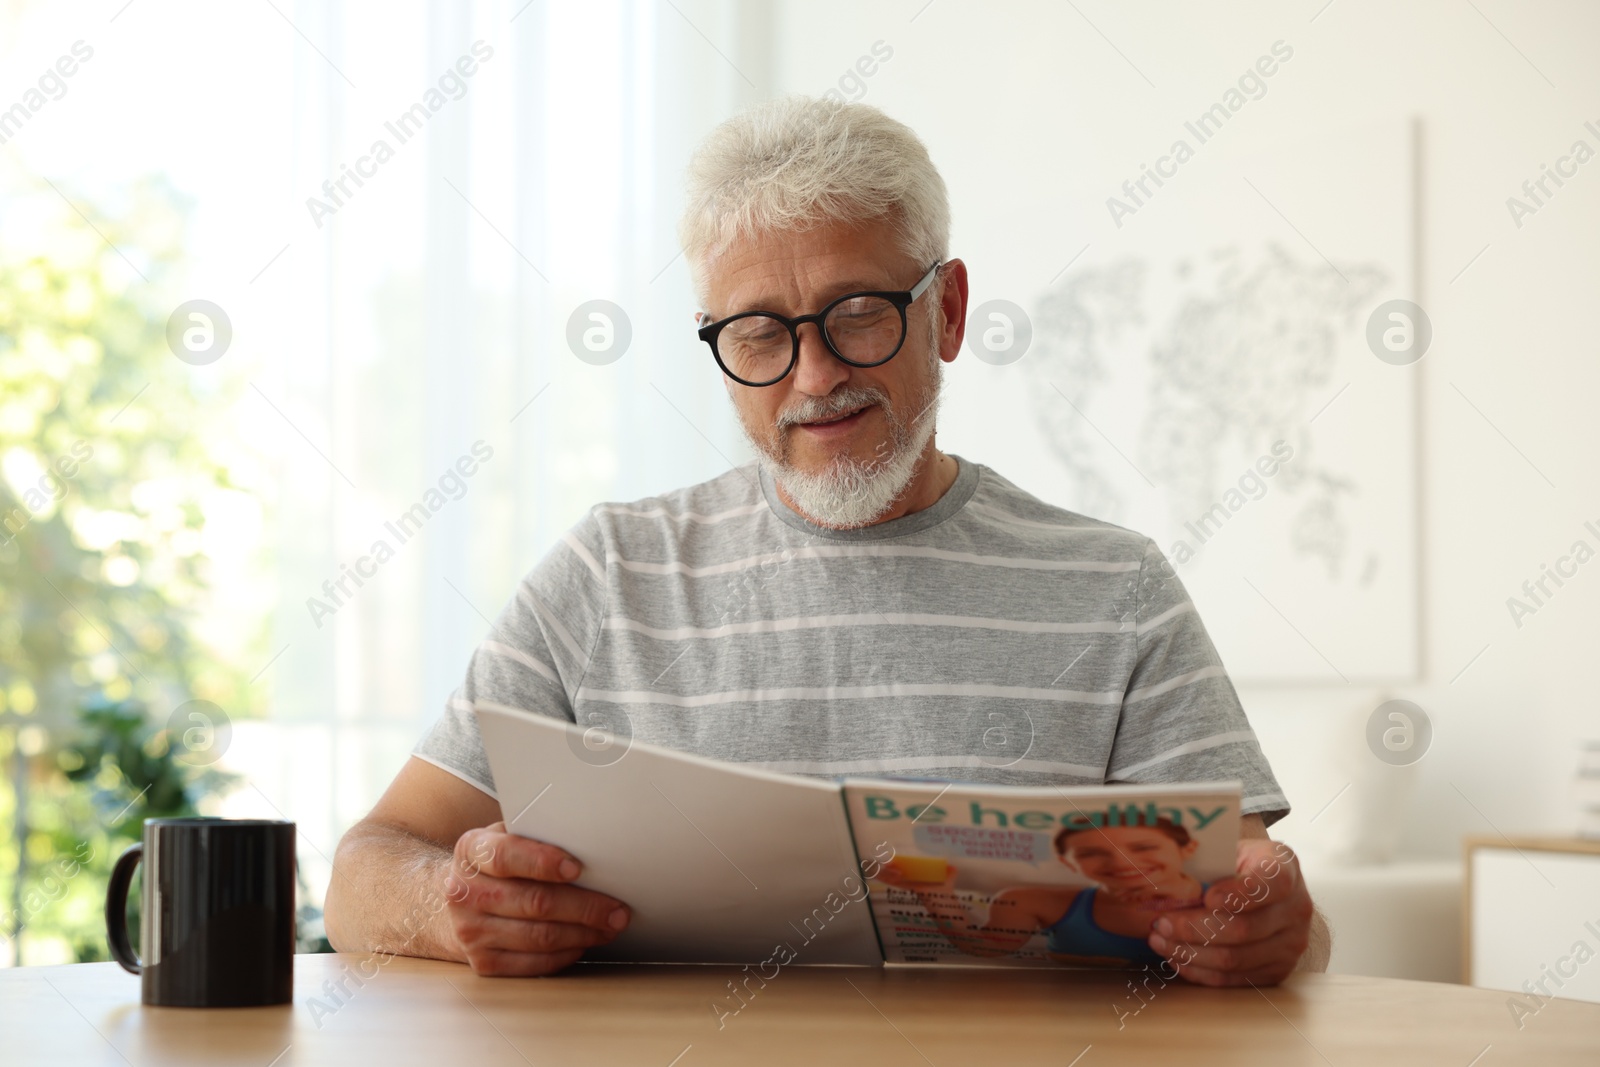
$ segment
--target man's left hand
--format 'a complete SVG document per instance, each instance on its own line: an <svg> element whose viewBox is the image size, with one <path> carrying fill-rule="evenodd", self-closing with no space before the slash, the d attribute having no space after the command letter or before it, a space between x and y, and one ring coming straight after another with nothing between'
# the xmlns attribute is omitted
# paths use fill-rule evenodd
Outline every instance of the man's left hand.
<svg viewBox="0 0 1600 1067"><path fill-rule="evenodd" d="M1313 904L1293 851L1282 842L1251 837L1238 842L1237 875L1214 882L1207 890L1201 907L1173 910L1157 921L1149 939L1149 945L1164 956L1185 980L1207 986L1268 985L1280 983L1293 971L1310 944Z"/></svg>

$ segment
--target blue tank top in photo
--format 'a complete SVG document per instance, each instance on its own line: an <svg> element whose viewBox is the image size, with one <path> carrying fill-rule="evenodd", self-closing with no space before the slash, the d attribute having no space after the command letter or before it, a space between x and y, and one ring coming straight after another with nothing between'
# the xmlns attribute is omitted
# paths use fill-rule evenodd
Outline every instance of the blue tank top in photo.
<svg viewBox="0 0 1600 1067"><path fill-rule="evenodd" d="M1093 919L1093 906L1098 887L1084 889L1076 895L1063 916L1047 929L1047 951L1061 954L1123 958L1136 965L1159 965L1164 959L1145 940L1104 930ZM1209 887L1209 883L1201 883L1202 896Z"/></svg>

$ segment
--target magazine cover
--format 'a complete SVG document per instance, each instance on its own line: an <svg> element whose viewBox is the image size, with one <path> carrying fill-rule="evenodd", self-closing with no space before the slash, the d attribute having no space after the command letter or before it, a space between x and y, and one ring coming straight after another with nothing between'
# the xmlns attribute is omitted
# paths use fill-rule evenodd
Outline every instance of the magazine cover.
<svg viewBox="0 0 1600 1067"><path fill-rule="evenodd" d="M886 962L1011 966L1137 966L1162 960L1145 941L1153 924L1166 910L1196 906L1212 882L1235 873L1240 811L1240 783L1174 786L1063 788L1051 791L1006 787L852 779L843 784L858 856L893 853L893 859L868 871L869 900Z"/></svg>

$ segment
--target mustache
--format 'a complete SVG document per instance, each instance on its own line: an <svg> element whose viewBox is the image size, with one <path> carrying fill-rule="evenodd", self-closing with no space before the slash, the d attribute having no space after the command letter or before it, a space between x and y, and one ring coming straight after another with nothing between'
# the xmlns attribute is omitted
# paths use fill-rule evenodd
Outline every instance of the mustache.
<svg viewBox="0 0 1600 1067"><path fill-rule="evenodd" d="M776 426L783 428L792 425L832 418L871 404L878 404L887 408L887 397L878 389L853 389L805 401L778 417Z"/></svg>

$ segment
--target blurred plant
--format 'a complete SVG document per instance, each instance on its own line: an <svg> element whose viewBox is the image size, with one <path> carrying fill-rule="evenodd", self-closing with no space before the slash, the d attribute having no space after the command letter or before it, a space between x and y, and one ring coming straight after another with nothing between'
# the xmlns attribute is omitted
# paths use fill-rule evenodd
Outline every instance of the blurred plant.
<svg viewBox="0 0 1600 1067"><path fill-rule="evenodd" d="M82 734L63 743L57 751L57 762L68 781L84 785L75 795L87 794L97 827L112 835L137 841L145 818L201 815L197 801L231 783L237 777L209 768L192 768L181 763L173 751L168 730L155 728L148 722L144 708L131 702L97 702L82 710Z"/></svg>
<svg viewBox="0 0 1600 1067"><path fill-rule="evenodd" d="M91 881L75 877L57 899L39 889L102 835L108 851L147 815L192 811L221 780L176 764L159 723L189 698L210 700L238 718L260 711L242 671L230 665L246 653L257 660L265 637L257 615L244 635L223 634L235 647L219 649L210 616L219 517L260 525L256 490L266 485L228 420L236 384L224 370L190 368L168 350L165 329L182 258L185 206L163 180L146 180L121 193L114 216L41 182L7 177L8 195L0 209L0 422L0 759L14 788L0 792L0 937L12 939L12 962L22 962L29 944L68 941L79 959L102 955L101 934L85 942L82 893ZM87 870L113 859L97 849Z"/></svg>

